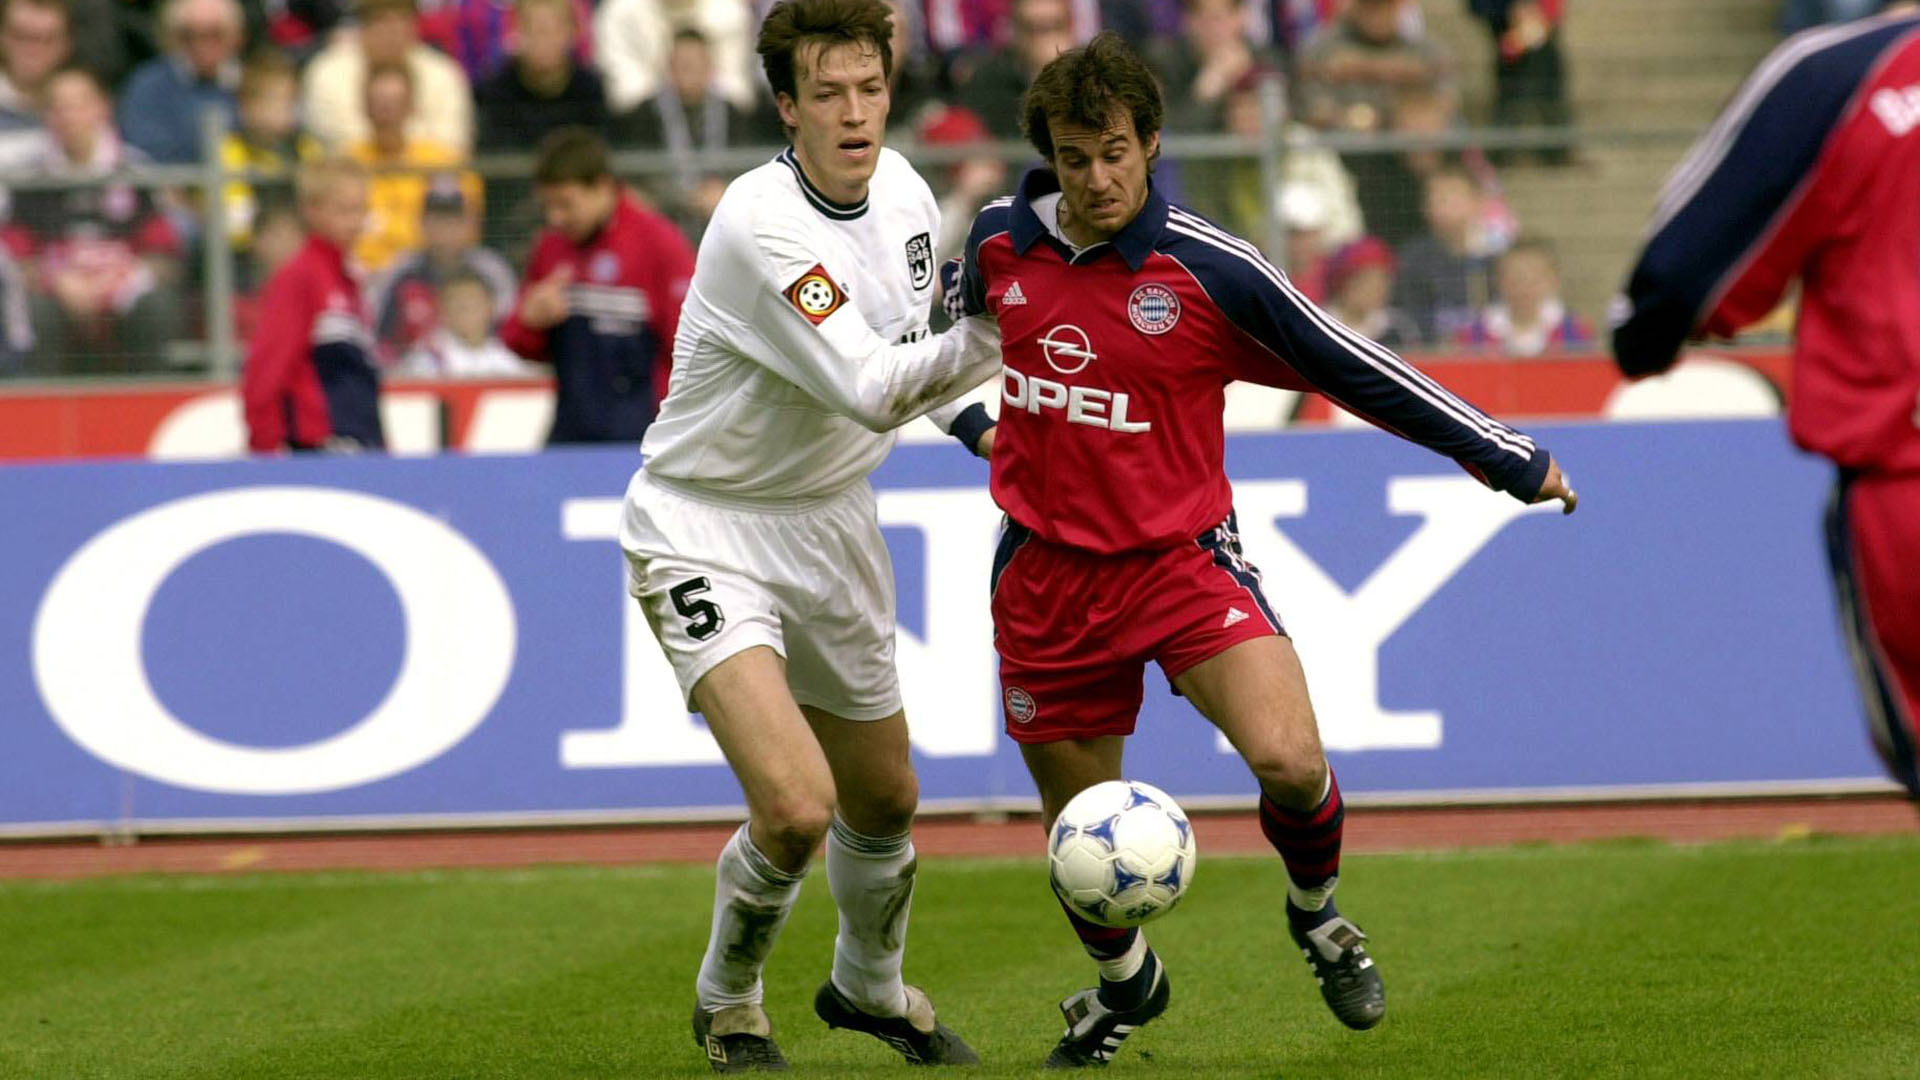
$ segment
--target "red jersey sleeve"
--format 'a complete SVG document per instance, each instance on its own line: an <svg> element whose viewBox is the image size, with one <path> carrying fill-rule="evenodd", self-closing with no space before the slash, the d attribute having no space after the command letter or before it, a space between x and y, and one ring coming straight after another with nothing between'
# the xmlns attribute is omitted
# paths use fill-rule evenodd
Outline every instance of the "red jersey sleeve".
<svg viewBox="0 0 1920 1080"><path fill-rule="evenodd" d="M256 335L250 345L242 374L242 399L249 435L249 448L256 452L273 452L292 442L304 446L323 445L331 431L327 405L309 352L313 326L319 311L308 262L298 257L270 278L260 301Z"/></svg>
<svg viewBox="0 0 1920 1080"><path fill-rule="evenodd" d="M528 360L549 361L546 330L530 328L521 319L520 312L529 288L550 273L559 261L565 240L557 234L549 232L543 235L529 259L528 266L512 311L500 326L499 335L502 342L516 354Z"/></svg>

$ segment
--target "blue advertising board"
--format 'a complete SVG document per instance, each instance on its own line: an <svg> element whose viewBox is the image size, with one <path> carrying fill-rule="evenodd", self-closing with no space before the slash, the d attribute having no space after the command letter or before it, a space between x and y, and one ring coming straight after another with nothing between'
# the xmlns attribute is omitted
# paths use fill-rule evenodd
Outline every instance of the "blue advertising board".
<svg viewBox="0 0 1920 1080"><path fill-rule="evenodd" d="M327 458L211 464L94 463L0 469L0 831L689 816L739 805L740 794L698 718L689 716L637 607L628 600L614 531L635 453L604 449L523 457ZM1299 646L1331 757L1355 800L1501 792L1643 791L1703 784L1757 789L1877 778L1841 652L1818 539L1829 470L1791 450L1776 422L1544 427L1584 498L1572 518L1487 492L1448 462L1373 431L1231 436L1227 456L1247 551ZM1033 791L1001 719L984 585L998 525L981 462L940 445L900 447L874 478L900 592L900 663L924 796L931 806L1030 806ZM1152 672L1127 771L1195 802L1248 799L1249 776L1212 730Z"/></svg>

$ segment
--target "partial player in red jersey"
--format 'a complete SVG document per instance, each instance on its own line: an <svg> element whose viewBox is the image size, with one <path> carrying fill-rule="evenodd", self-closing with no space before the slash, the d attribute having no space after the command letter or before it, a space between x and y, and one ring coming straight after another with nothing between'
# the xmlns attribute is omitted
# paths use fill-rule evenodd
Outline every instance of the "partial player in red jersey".
<svg viewBox="0 0 1920 1080"><path fill-rule="evenodd" d="M1723 114L1674 172L1659 202L1647 244L1619 304L1612 344L1621 370L1636 377L1668 370L1690 336L1727 336L1774 310L1790 281L1802 283L1787 426L1799 446L1833 460L1840 472L1828 517L1829 552L1843 628L1865 699L1873 740L1891 775L1920 801L1920 544L1920 13L1920 5L1905 3L1884 15L1795 35L1764 60Z"/></svg>
<svg viewBox="0 0 1920 1080"><path fill-rule="evenodd" d="M1149 180L1164 109L1154 75L1110 32L1057 58L1039 73L1025 101L1025 129L1049 167L1029 174L1017 195L988 206L975 221L951 309L996 316L1004 360L1000 423L987 431L982 409L952 429L991 458L993 495L1009 519L993 568L992 608L1009 735L1020 743L1050 822L1079 790L1121 776L1123 738L1133 730L1148 660L1230 740L1259 780L1262 827L1288 869L1286 919L1337 1018L1354 1029L1370 1028L1384 1016L1384 991L1360 930L1334 906L1344 804L1323 753L1300 662L1237 538L1223 456L1224 387L1237 379L1322 392L1380 426L1453 458L1490 486L1527 502L1576 499L1547 452L1316 308L1250 245L1161 197ZM1100 972L1100 985L1066 999L1067 1031L1048 1060L1049 1066L1102 1066L1133 1029L1164 1012L1169 997L1165 971L1139 931L1101 928L1068 914Z"/></svg>

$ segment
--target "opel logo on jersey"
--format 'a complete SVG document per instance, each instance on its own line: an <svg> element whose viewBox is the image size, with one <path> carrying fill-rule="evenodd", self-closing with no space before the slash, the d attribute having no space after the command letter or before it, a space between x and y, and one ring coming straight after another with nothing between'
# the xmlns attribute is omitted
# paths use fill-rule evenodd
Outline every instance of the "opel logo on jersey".
<svg viewBox="0 0 1920 1080"><path fill-rule="evenodd" d="M1135 328L1147 335L1157 336L1169 332L1178 321L1181 311L1179 300L1169 287L1156 283L1147 283L1136 288L1129 298L1127 307L1130 320Z"/></svg>
<svg viewBox="0 0 1920 1080"><path fill-rule="evenodd" d="M1072 375L1084 370L1097 356L1091 349L1090 339L1085 331L1073 324L1062 324L1053 328L1038 340L1047 363L1057 372L1064 375Z"/></svg>

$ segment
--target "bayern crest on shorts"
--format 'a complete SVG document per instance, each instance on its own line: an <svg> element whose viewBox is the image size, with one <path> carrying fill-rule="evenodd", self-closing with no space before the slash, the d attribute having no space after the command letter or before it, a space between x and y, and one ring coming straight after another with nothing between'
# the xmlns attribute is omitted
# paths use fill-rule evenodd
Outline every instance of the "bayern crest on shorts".
<svg viewBox="0 0 1920 1080"><path fill-rule="evenodd" d="M1172 329L1179 319L1181 308L1176 294L1167 286L1157 283L1148 283L1135 288L1128 301L1128 314L1133 326L1143 333L1152 336L1163 335Z"/></svg>

